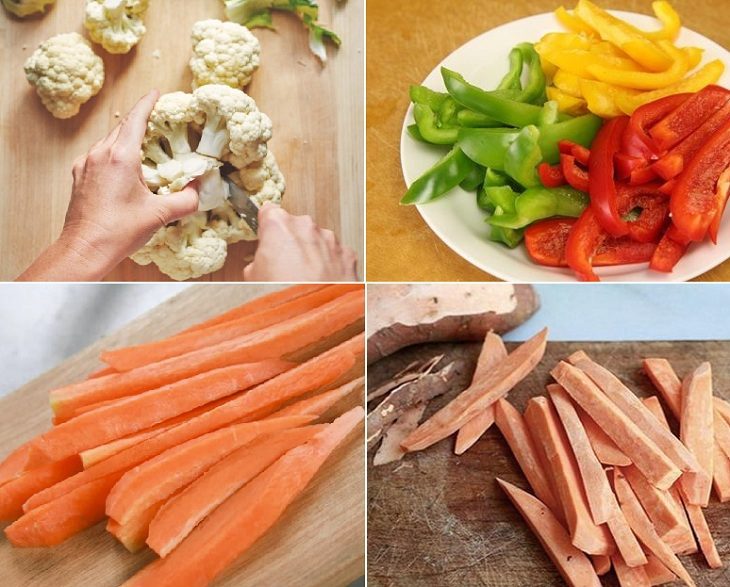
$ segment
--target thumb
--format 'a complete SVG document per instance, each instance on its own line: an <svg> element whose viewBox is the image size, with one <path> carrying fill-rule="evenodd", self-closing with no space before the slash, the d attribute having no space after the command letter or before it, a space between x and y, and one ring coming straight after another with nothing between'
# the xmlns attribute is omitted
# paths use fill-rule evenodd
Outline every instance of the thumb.
<svg viewBox="0 0 730 587"><path fill-rule="evenodd" d="M198 189L198 181L193 181L181 191L165 195L162 199L170 222L177 220L192 214L197 211L199 202Z"/></svg>

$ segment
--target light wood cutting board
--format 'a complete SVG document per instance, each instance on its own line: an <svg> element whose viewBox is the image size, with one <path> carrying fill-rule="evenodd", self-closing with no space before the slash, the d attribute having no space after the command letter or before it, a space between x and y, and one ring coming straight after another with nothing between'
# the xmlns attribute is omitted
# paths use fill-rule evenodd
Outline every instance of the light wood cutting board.
<svg viewBox="0 0 730 587"><path fill-rule="evenodd" d="M215 584L228 587L297 585L303 587L344 587L364 573L365 524L363 504L365 500L363 431L361 427L328 461L307 490L286 512L282 519ZM97 357L101 349L158 338L172 333L279 287L256 285L208 285L189 288L116 332L100 340L31 382L0 400L0 459L20 443L48 428L50 421L47 393L50 389L82 378L100 365ZM113 587L120 584L153 559L153 553L148 550L132 555L104 529L105 523L101 523L53 549L15 549L0 535L0 585L16 587ZM334 413L356 405L362 398L351 397L342 405L335 406ZM344 339L362 328L361 324L332 337L332 341Z"/></svg>
<svg viewBox="0 0 730 587"><path fill-rule="evenodd" d="M124 113L144 94L155 87L162 92L190 91L191 77L187 63L191 55L190 32L193 22L208 18L226 19L221 0L152 0L145 21L148 31L136 48L126 55L110 55L94 43L94 49L105 62L106 80L100 94L84 105L76 118L57 120L47 112L25 79L22 65L39 43L56 34L75 31L83 34L83 0L60 0L44 17L19 20L0 10L0 128L0 250L0 280L11 280L21 273L60 232L70 194L72 162L117 123L116 113ZM320 0L321 20L340 34L344 42L338 51L329 50L330 59L324 68L308 50L306 31L296 18L284 14L273 17L278 31L254 30L262 45L262 65L247 90L274 122L274 137L270 143L288 183L283 207L295 214L310 214L320 226L331 229L362 258L364 189L363 170L364 0ZM243 267L254 249L251 243L230 246L228 260L223 269L201 280L241 281ZM127 259L107 277L113 281L149 281L168 280L154 266L142 267Z"/></svg>

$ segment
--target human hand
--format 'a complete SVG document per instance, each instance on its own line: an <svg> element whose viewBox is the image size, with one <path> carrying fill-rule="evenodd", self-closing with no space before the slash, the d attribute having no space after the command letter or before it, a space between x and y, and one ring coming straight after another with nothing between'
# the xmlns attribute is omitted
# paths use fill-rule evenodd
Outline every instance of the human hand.
<svg viewBox="0 0 730 587"><path fill-rule="evenodd" d="M259 211L259 245L253 261L244 270L244 280L249 281L287 281L291 282L336 281L357 281L356 264L357 260L354 252L348 247L342 247L331 230L319 229L310 216L295 216L288 213L278 206L266 203Z"/></svg>

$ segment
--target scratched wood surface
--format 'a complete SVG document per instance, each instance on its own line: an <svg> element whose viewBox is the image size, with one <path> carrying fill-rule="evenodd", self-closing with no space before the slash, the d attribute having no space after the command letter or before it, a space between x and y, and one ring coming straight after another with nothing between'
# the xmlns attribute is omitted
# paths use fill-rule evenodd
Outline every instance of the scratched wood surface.
<svg viewBox="0 0 730 587"><path fill-rule="evenodd" d="M105 64L106 78L102 92L84 105L77 117L58 121L47 112L24 77L23 64L38 44L57 33L77 31L83 34L83 0L61 0L43 18L15 19L0 8L0 153L0 185L4 187L0 202L0 280L11 280L21 273L60 233L71 189L72 161L116 125L115 113L125 113L143 94L156 87L163 93L180 90L190 91L191 77L187 64L191 53L189 34L194 21L209 18L226 19L221 0L153 0L145 18L148 31L136 48L126 55L111 55L94 45ZM283 206L294 214L310 214L322 227L331 229L362 258L364 194L363 113L364 74L363 25L364 0L320 0L322 20L340 34L344 42L338 51L329 49L329 62L322 68L308 49L306 32L296 18L284 14L273 17L278 30L255 29L262 46L262 64L247 90L274 123L274 137L270 143L288 183ZM250 242L230 246L227 263L221 270L200 280L241 281L243 267L255 249ZM153 266L142 267L126 259L106 279L114 281L154 281L169 280Z"/></svg>
<svg viewBox="0 0 730 587"><path fill-rule="evenodd" d="M361 427L328 461L302 496L293 503L279 522L217 581L216 585L231 587L289 585L309 587L343 587L364 574L365 519L362 505L365 499L363 431ZM279 287L256 285L211 285L188 289L117 331L103 338L16 391L0 399L0 460L17 445L48 428L51 422L47 394L50 389L81 379L100 366L98 355L102 349L155 339L170 334ZM100 523L57 547L48 549L14 549L2 534L0 538L0 584L4 587L111 587L119 585L154 558L149 549L132 555L105 530L105 523ZM330 419L363 400L354 394L335 406L324 418ZM330 346L362 330L363 324L355 324L344 331L333 334L324 344ZM324 348L322 343L297 354L302 359ZM362 364L353 369L352 377L364 371Z"/></svg>
<svg viewBox="0 0 730 587"><path fill-rule="evenodd" d="M523 587L527 586L556 587L565 585L535 537L493 479L497 476L528 490L528 486L499 431L494 426L469 450L459 457L453 454L453 437L389 465L373 467L370 453L368 469L368 582L372 587ZM510 394L510 399L521 411L530 397L543 393L549 371L557 362L580 348L609 368L641 396L655 393L649 380L640 370L640 358L655 356L668 358L682 377L704 360L712 361L715 394L730 399L730 342L709 342L548 343L546 355L537 369ZM468 385L479 348L478 344L433 344L404 350L371 366L368 371L368 387L372 388L412 361L446 353L444 360L466 360L456 385ZM705 513L726 568L710 570L700 554L681 558L699 587L719 587L730 585L730 504L721 505L714 500ZM603 578L604 586L618 587L614 575ZM427 415L443 405L448 397L429 405Z"/></svg>
<svg viewBox="0 0 730 587"><path fill-rule="evenodd" d="M461 0L457 2L430 2L426 10L421 0L367 0L367 105L366 114L367 164L367 278L372 281L475 281L496 280L493 276L475 267L452 251L429 229L413 206L399 206L398 201L406 189L400 166L400 136L402 123L409 103L408 88L410 84L419 84L442 59L469 40L497 26L523 17L552 11L562 3L557 0ZM726 0L671 0L681 16L683 25L706 36L725 47L730 47L730 15ZM650 0L600 0L599 5L613 9L652 14ZM730 281L730 261L726 261L697 279L720 281ZM563 3L570 8L576 3L571 1Z"/></svg>

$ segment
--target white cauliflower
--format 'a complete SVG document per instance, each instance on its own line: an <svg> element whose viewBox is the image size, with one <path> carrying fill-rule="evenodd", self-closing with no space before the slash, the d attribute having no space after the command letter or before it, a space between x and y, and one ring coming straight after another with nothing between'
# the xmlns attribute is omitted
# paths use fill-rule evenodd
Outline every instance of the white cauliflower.
<svg viewBox="0 0 730 587"><path fill-rule="evenodd" d="M129 52L140 40L147 30L142 19L148 7L148 0L86 0L84 24L92 40L97 43L102 45L109 53L120 54Z"/></svg>
<svg viewBox="0 0 730 587"><path fill-rule="evenodd" d="M214 19L198 21L193 25L191 37L193 48L193 55L189 63L193 76L193 89L208 84L222 84L241 89L248 85L254 73L258 69L260 62L260 44L257 38L244 26L231 22L224 22Z"/></svg>
<svg viewBox="0 0 730 587"><path fill-rule="evenodd" d="M78 113L81 106L100 91L104 81L104 67L102 59L93 52L89 43L79 34L74 32L54 36L41 44L27 60L24 67L27 80L34 87L42 102L54 117L63 119L72 117Z"/></svg>
<svg viewBox="0 0 730 587"><path fill-rule="evenodd" d="M23 17L38 13L39 12L45 12L46 6L54 3L57 0L2 0L2 3L5 9L19 17Z"/></svg>
<svg viewBox="0 0 730 587"><path fill-rule="evenodd" d="M229 200L231 190L221 174L245 190L259 206L266 201L280 202L284 189L284 180L272 154L268 152L267 143L271 136L271 122L264 114L260 113L254 101L243 92L224 85L205 85L190 94L177 92L161 96L151 114L142 150L144 179L151 190L162 196L180 190L194 178L199 178L200 212L160 229L145 246L132 256L133 261L145 265L154 262L162 272L177 280L195 278L219 269L224 263L228 245L243 240L255 240L256 235L237 213Z"/></svg>

